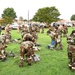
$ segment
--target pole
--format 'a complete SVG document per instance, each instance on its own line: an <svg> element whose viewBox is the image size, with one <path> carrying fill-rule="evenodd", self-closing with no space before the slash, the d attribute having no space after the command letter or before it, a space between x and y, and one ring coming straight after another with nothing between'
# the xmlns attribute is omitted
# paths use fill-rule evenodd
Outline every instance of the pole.
<svg viewBox="0 0 75 75"><path fill-rule="evenodd" d="M29 21L29 9L28 11L28 23Z"/></svg>

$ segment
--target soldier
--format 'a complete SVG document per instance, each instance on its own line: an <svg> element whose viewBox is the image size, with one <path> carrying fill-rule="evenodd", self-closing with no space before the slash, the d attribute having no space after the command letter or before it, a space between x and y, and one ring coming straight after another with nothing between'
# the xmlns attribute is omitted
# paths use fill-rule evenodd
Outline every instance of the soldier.
<svg viewBox="0 0 75 75"><path fill-rule="evenodd" d="M48 48L51 49L55 48L56 41L55 40L55 35L56 35L54 31L50 31L50 34L49 34L51 38L51 44L48 44Z"/></svg>
<svg viewBox="0 0 75 75"><path fill-rule="evenodd" d="M70 69L75 70L75 30L73 30L71 34L67 39L68 47L67 49L68 53L69 65Z"/></svg>
<svg viewBox="0 0 75 75"><path fill-rule="evenodd" d="M25 35L24 33L22 40L20 48L20 62L19 66L22 67L23 65L24 60L24 56L26 56L26 60L29 66L30 64L31 66L32 59L34 55L33 44L34 46L34 38L30 33L26 33Z"/></svg>
<svg viewBox="0 0 75 75"><path fill-rule="evenodd" d="M0 58L2 61L6 60L6 50L4 49L8 46L4 46L4 43L3 45L1 40L0 43Z"/></svg>
<svg viewBox="0 0 75 75"><path fill-rule="evenodd" d="M7 45L10 41L11 43L11 34L7 33L5 35L5 42Z"/></svg>
<svg viewBox="0 0 75 75"><path fill-rule="evenodd" d="M52 26L50 26L49 30L47 32L47 36L48 34L51 38L51 42L52 43L48 44L48 49L54 49L56 44L56 31L55 33L56 29L54 25L54 27Z"/></svg>
<svg viewBox="0 0 75 75"><path fill-rule="evenodd" d="M59 29L58 28L60 27L56 27L56 29L55 34L56 32L55 37L55 42L56 40L55 48L57 51L60 47L61 51L63 49L62 46L62 38L61 40L62 35L62 31Z"/></svg>
<svg viewBox="0 0 75 75"><path fill-rule="evenodd" d="M41 33L44 33L44 23L41 23L40 26L41 30L42 29Z"/></svg>
<svg viewBox="0 0 75 75"><path fill-rule="evenodd" d="M22 42L26 41L30 41L35 42L35 40L33 36L29 33L28 33L24 34L24 35L22 39Z"/></svg>
<svg viewBox="0 0 75 75"><path fill-rule="evenodd" d="M22 28L22 39L24 35L24 34L29 33L29 28L27 26L23 25L22 26L21 30Z"/></svg>
<svg viewBox="0 0 75 75"><path fill-rule="evenodd" d="M63 23L63 36L66 37L67 37L68 32L68 28L66 24L65 26Z"/></svg>
<svg viewBox="0 0 75 75"><path fill-rule="evenodd" d="M26 42L22 42L20 48L20 62L19 66L22 67L23 65L24 60L24 56L26 56L26 60L29 66L30 64L31 66L32 59L34 55L33 44L33 42L29 41L24 41Z"/></svg>
<svg viewBox="0 0 75 75"><path fill-rule="evenodd" d="M52 26L50 26L47 32L47 36L48 35L52 32L50 31L54 31L54 27Z"/></svg>
<svg viewBox="0 0 75 75"><path fill-rule="evenodd" d="M3 34L1 35L0 36L0 40L4 46L5 42L5 35Z"/></svg>
<svg viewBox="0 0 75 75"><path fill-rule="evenodd" d="M19 33L21 29L21 25L19 23L17 29L18 33Z"/></svg>
<svg viewBox="0 0 75 75"><path fill-rule="evenodd" d="M61 24L56 27L58 27L59 35L61 35L62 38L62 32L64 29L62 24Z"/></svg>
<svg viewBox="0 0 75 75"><path fill-rule="evenodd" d="M5 33L9 33L10 35L10 31L11 29L10 24L7 24L6 28L5 26Z"/></svg>
<svg viewBox="0 0 75 75"><path fill-rule="evenodd" d="M37 34L38 30L38 29L36 25L33 25L32 27L31 34L34 38L35 40L35 44L36 44L38 37L38 32Z"/></svg>
<svg viewBox="0 0 75 75"><path fill-rule="evenodd" d="M29 29L27 30L27 28L24 29L24 25L22 29L23 29L23 31L24 31L22 36L22 42L21 42L21 46L20 46L20 64L19 65L21 67L23 66L24 56L26 56L26 61L27 61L28 65L31 65L32 60L34 60L33 56L34 57L34 47L36 43L36 39L37 39L37 27L35 25L32 26L30 25ZM29 29L30 29L30 30ZM24 32L25 32L25 33Z"/></svg>

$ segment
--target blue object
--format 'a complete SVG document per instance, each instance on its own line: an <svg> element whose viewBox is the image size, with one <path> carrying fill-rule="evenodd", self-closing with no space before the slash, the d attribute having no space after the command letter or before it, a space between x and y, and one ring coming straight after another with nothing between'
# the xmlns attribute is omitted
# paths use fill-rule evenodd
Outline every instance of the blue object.
<svg viewBox="0 0 75 75"><path fill-rule="evenodd" d="M51 42L52 45L55 45L55 41L53 39Z"/></svg>

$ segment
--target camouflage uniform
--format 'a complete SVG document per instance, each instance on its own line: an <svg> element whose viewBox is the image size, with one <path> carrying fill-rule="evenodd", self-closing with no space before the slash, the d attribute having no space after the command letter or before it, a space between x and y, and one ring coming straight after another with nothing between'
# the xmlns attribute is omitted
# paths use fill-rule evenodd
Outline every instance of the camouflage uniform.
<svg viewBox="0 0 75 75"><path fill-rule="evenodd" d="M29 66L30 64L31 66L32 59L34 55L33 44L33 42L29 41L24 41L26 42L22 42L20 48L20 62L19 66L22 67L23 66L24 56L26 56L26 60Z"/></svg>
<svg viewBox="0 0 75 75"><path fill-rule="evenodd" d="M1 58L3 62L6 58L6 51L5 50L6 46L3 45L1 41L0 42L0 60Z"/></svg>
<svg viewBox="0 0 75 75"><path fill-rule="evenodd" d="M41 25L40 28L41 30L42 28L41 33L44 33L44 25Z"/></svg>
<svg viewBox="0 0 75 75"><path fill-rule="evenodd" d="M22 42L26 41L30 41L35 42L35 40L33 36L29 33L28 33L24 34L24 35L22 39Z"/></svg>
<svg viewBox="0 0 75 75"><path fill-rule="evenodd" d="M10 35L11 28L9 24L5 27L5 33L9 33Z"/></svg>
<svg viewBox="0 0 75 75"><path fill-rule="evenodd" d="M66 37L67 37L68 29L69 28L65 25L62 27L64 28L63 32L63 36Z"/></svg>
<svg viewBox="0 0 75 75"><path fill-rule="evenodd" d="M29 33L29 28L25 26L23 27L22 28L22 39L24 35L24 34Z"/></svg>
<svg viewBox="0 0 75 75"><path fill-rule="evenodd" d="M75 70L75 30L73 30L71 34L67 39L68 47L67 49L68 53L69 65L70 68L74 70Z"/></svg>
<svg viewBox="0 0 75 75"><path fill-rule="evenodd" d="M3 45L5 42L5 35L0 35L0 40L2 43Z"/></svg>
<svg viewBox="0 0 75 75"><path fill-rule="evenodd" d="M29 66L30 64L31 66L32 57L34 53L33 47L34 43L33 44L34 40L34 37L29 33L27 33L23 35L22 42L20 48L20 62L19 66L22 67L23 65L24 60L24 56L26 56L26 60Z"/></svg>
<svg viewBox="0 0 75 75"><path fill-rule="evenodd" d="M58 27L54 27L57 29L55 31L56 35L55 33L55 38L56 44L55 45L55 49L58 49L56 50L61 49L62 50L63 49L62 46L62 38L61 40L62 34L62 30L58 29Z"/></svg>
<svg viewBox="0 0 75 75"><path fill-rule="evenodd" d="M37 34L38 31L37 26L33 25L32 27L31 34L34 38L35 40L35 45L38 38L38 32Z"/></svg>
<svg viewBox="0 0 75 75"><path fill-rule="evenodd" d="M69 67L74 70L75 70L75 36L71 35L73 36L70 36L67 38L68 48L67 47L68 55L69 63Z"/></svg>
<svg viewBox="0 0 75 75"><path fill-rule="evenodd" d="M7 33L5 35L5 42L7 45L10 41L11 43L11 34Z"/></svg>
<svg viewBox="0 0 75 75"><path fill-rule="evenodd" d="M52 27L50 27L47 32L47 36L48 35L51 33L52 29Z"/></svg>

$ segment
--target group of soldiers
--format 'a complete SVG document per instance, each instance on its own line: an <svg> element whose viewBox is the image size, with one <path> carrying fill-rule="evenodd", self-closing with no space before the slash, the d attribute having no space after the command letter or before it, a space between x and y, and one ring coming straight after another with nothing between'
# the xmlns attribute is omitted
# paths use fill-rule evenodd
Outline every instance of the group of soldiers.
<svg viewBox="0 0 75 75"><path fill-rule="evenodd" d="M23 25L21 30L23 31L21 33L22 39L20 47L20 62L19 66L22 67L23 65L24 60L24 56L26 56L26 60L29 66L30 64L31 66L32 61L35 61L34 57L35 55L34 51L35 53L34 46L35 48L37 44L38 34L38 27L36 25L32 25L31 27L31 25L28 27Z"/></svg>
<svg viewBox="0 0 75 75"><path fill-rule="evenodd" d="M31 65L32 61L36 61L34 62L38 61L38 59L36 60L36 58L33 58L36 56L34 52L35 52L35 48L37 48L39 51L39 48L37 46L37 42L39 29L37 25L31 25L28 27L24 25L22 25L21 29L21 33L22 39L20 43L20 62L19 66L22 67L23 65L24 60L26 57L26 63L27 61L28 65ZM7 55L6 48L9 43L13 42L11 35L11 29L12 29L9 23L5 28L5 34L1 34L0 37L0 59L2 59L4 61L6 59Z"/></svg>
<svg viewBox="0 0 75 75"><path fill-rule="evenodd" d="M50 45L49 49L56 49L56 50L62 50L63 49L63 45L62 45L62 37L66 37L67 40L66 40L68 44L68 47L67 46L68 62L69 62L68 64L69 64L69 67L70 69L75 70L75 30L72 30L72 33L68 36L68 27L66 25L62 24L63 25L53 26L49 28L49 30L47 31L47 34L51 37L51 43L52 45ZM50 48L53 47L53 48ZM54 45L52 46L52 45Z"/></svg>
<svg viewBox="0 0 75 75"><path fill-rule="evenodd" d="M38 31L39 33L40 29L39 26L38 26L34 24L32 26L31 23L29 27L28 27L24 25L22 25L21 29L21 33L22 39L20 45L20 62L19 66L22 67L23 65L24 60L26 60L27 64L30 65L31 65L32 61L33 61L37 60L33 57L35 57L35 47L37 47ZM50 26L49 31L48 29L47 33L51 38L51 42L53 49L60 50L58 49L63 50L62 39L63 36L67 38L68 48L67 49L68 53L69 65L70 68L75 70L75 31L74 29L69 37L68 34L68 27L66 25L62 24L62 25L55 26L54 24L54 26ZM11 28L9 24L5 27L5 34L0 35L0 60L1 58L3 62L5 60L7 55L6 54L6 48L7 46L6 45L10 43L8 42L12 42L11 33L12 32L10 32L12 28ZM43 29L43 31L42 34L44 31Z"/></svg>
<svg viewBox="0 0 75 75"><path fill-rule="evenodd" d="M5 28L5 34L1 34L0 37L0 59L3 61L6 59L7 55L6 51L7 45L11 40L11 36L10 29L9 25L10 27L9 23Z"/></svg>
<svg viewBox="0 0 75 75"><path fill-rule="evenodd" d="M51 45L54 45L52 47L57 50L59 50L57 49L63 50L62 39L63 35L65 37L67 37L68 31L68 27L67 26L63 24L64 25L60 25L56 26L55 25L50 27L48 31L47 30L47 34L51 37ZM50 46L49 48L51 48Z"/></svg>

